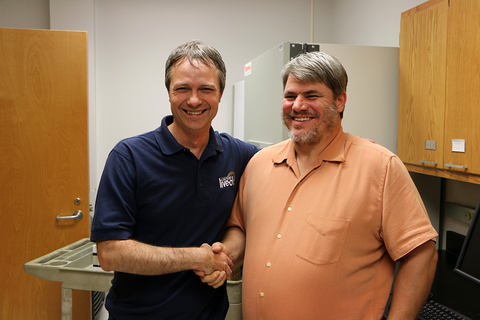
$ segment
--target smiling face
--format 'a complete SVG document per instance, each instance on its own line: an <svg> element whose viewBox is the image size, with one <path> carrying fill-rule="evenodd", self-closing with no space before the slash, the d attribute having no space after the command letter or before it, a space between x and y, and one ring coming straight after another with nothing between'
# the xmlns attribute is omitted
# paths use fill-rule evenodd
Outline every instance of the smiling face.
<svg viewBox="0 0 480 320"><path fill-rule="evenodd" d="M210 67L198 61L194 61L194 66L186 59L182 59L175 64L172 68L170 86L168 91L171 110L174 117L174 123L175 131L187 136L192 135L205 134L208 136L211 123L218 111L218 105L221 99L220 86L216 67Z"/></svg>
<svg viewBox="0 0 480 320"><path fill-rule="evenodd" d="M289 131L290 138L296 143L308 145L317 144L328 139L339 130L341 124L340 117L340 113L343 109L346 101L346 93L340 94L338 98L334 100L332 91L325 84L318 82L307 82L299 80L290 75L285 86L283 104L283 121Z"/></svg>

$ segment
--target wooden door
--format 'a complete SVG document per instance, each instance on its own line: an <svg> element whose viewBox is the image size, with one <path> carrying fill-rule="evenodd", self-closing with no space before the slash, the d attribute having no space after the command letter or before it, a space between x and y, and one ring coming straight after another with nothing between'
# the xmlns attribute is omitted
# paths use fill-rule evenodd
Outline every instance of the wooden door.
<svg viewBox="0 0 480 320"><path fill-rule="evenodd" d="M450 1L448 35L449 42L447 54L447 74L446 91L447 105L445 117L445 164L450 164L459 167L450 167L446 168L454 171L480 174L480 51L480 0L454 0ZM465 152L452 152L452 139L465 140Z"/></svg>
<svg viewBox="0 0 480 320"><path fill-rule="evenodd" d="M402 13L400 41L399 117L398 140L398 155L403 162L418 165L425 165L430 167L443 168L443 141L445 98L445 85L448 1L446 0L441 1L433 0ZM425 140L436 141L435 150L426 150Z"/></svg>
<svg viewBox="0 0 480 320"><path fill-rule="evenodd" d="M87 77L87 32L74 32L0 28L0 238L1 248L0 271L0 319L61 319L61 283L42 280L24 272L25 263L81 239L89 236L88 132ZM74 319L91 319L90 293L86 291L74 292ZM77 210L81 210L86 215L79 223L74 220L56 220L57 215L71 216ZM75 204L77 197L82 203Z"/></svg>

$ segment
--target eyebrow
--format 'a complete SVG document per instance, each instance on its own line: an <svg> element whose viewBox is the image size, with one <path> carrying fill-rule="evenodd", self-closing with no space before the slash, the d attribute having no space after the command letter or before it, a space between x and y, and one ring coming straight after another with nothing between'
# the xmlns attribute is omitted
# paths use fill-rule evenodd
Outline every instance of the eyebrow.
<svg viewBox="0 0 480 320"><path fill-rule="evenodd" d="M185 86L189 87L192 86L188 83L186 82L181 82L177 83L174 83L172 84L173 88L183 87ZM218 87L214 84L216 83L207 83L199 85L199 87L204 88L216 88Z"/></svg>
<svg viewBox="0 0 480 320"><path fill-rule="evenodd" d="M286 90L284 93L285 95L290 94L302 94L304 95L317 94L321 96L322 96L325 94L320 91L316 90L310 90L303 92L298 93L295 91Z"/></svg>
<svg viewBox="0 0 480 320"><path fill-rule="evenodd" d="M212 88L216 88L218 87L214 84L216 83L206 83L199 86L202 87L207 87Z"/></svg>

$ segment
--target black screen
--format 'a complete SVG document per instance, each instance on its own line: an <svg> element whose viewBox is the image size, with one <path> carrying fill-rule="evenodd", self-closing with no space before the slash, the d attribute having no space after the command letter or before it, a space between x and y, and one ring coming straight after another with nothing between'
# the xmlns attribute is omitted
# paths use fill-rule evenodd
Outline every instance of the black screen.
<svg viewBox="0 0 480 320"><path fill-rule="evenodd" d="M480 221L479 217L480 213L480 200L475 211L474 216L471 223L466 237L459 257L454 271L472 281L480 285Z"/></svg>

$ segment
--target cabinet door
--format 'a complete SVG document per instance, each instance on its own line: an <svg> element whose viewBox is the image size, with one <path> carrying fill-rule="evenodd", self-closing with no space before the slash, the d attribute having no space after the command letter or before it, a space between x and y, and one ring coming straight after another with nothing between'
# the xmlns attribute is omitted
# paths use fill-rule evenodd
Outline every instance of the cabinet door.
<svg viewBox="0 0 480 320"><path fill-rule="evenodd" d="M87 75L87 32L16 29L0 28L0 228L1 251L0 268L2 272L0 278L0 319L61 319L61 283L43 280L23 272L25 263L88 236L89 232L88 134ZM75 291L73 299L73 319L91 319L89 291ZM57 215L70 216L78 209L85 214L81 221L56 219Z"/></svg>
<svg viewBox="0 0 480 320"><path fill-rule="evenodd" d="M398 155L403 162L418 165L424 165L437 168L443 168L443 140L445 100L446 55L448 0L442 1L430 1L403 13L401 21L400 47L399 112L398 145ZM435 141L435 150L426 150L426 140Z"/></svg>
<svg viewBox="0 0 480 320"><path fill-rule="evenodd" d="M446 98L445 131L445 155L444 162L447 169L469 173L480 174L480 41L480 0L450 0L449 17L447 63ZM465 152L452 152L452 139L465 140ZM449 167L448 163L461 168Z"/></svg>

